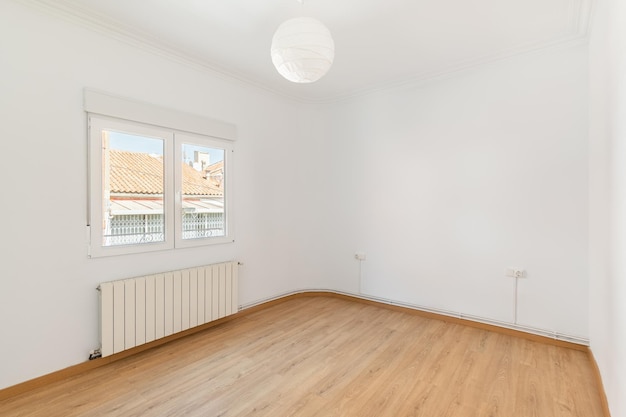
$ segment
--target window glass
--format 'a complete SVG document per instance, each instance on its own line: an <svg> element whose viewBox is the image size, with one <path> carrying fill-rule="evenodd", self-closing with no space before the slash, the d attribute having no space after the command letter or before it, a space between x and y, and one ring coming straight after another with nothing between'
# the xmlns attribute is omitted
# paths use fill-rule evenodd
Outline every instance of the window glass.
<svg viewBox="0 0 626 417"><path fill-rule="evenodd" d="M182 232L182 240L226 236L225 223L225 150L188 143L182 143L182 160L180 176L182 180L182 208L181 212Z"/></svg>
<svg viewBox="0 0 626 417"><path fill-rule="evenodd" d="M163 139L134 135L108 130L102 130L102 220L102 246L129 245L159 242L165 241L165 231L164 208L165 194L164 143Z"/></svg>

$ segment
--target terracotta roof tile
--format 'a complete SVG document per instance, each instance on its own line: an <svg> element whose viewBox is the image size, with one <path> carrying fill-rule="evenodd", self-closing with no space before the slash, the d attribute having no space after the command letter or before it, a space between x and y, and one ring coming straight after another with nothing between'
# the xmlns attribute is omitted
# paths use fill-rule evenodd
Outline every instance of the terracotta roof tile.
<svg viewBox="0 0 626 417"><path fill-rule="evenodd" d="M110 192L114 194L118 193L127 194L163 194L163 161L162 156L156 156L143 153L114 150L109 150L110 162ZM183 174L183 191L185 195L208 196L222 196L223 192L218 182L211 179L205 179L202 173L197 171L191 166L184 164L182 168Z"/></svg>

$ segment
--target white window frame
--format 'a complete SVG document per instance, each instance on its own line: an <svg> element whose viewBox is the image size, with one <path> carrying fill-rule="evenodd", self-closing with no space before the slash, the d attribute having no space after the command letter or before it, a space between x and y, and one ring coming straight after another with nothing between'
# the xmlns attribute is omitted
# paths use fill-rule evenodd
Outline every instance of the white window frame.
<svg viewBox="0 0 626 417"><path fill-rule="evenodd" d="M174 137L173 132L137 123L95 115L88 115L89 130L90 206L89 226L94 224L94 227L90 227L90 256L94 257L120 255L170 249L174 248L174 213L167 201L173 198L174 192L173 173L175 168L172 162ZM113 131L156 138L163 140L164 180L163 206L164 214L164 241L136 244L104 246L103 241L103 206L104 202L103 191L102 165L103 157L102 134L103 130Z"/></svg>
<svg viewBox="0 0 626 417"><path fill-rule="evenodd" d="M97 257L121 255L234 242L233 212L231 203L233 191L232 168L236 130L233 125L130 100L91 90L85 90L84 102L88 120L88 167L89 179L87 228L88 236L88 257ZM102 147L102 130L110 130L150 137L160 138L164 140L164 227L164 241L138 244L103 246L102 224L103 220ZM224 236L190 239L182 239L183 220L182 199L182 142L206 147L224 149Z"/></svg>
<svg viewBox="0 0 626 417"><path fill-rule="evenodd" d="M195 247L213 243L227 243L233 241L232 224L231 220L232 214L231 206L232 196L231 177L232 168L233 150L229 143L213 138L209 138L204 136L194 135L182 132L175 133L175 149L174 153L175 171L175 191L176 195L175 200L175 247L179 248L188 247ZM182 167L183 161L182 144L189 144L220 149L224 149L224 181L223 185L224 189L224 224L225 232L224 236L188 239L183 239L183 214L182 199L183 195L182 176Z"/></svg>

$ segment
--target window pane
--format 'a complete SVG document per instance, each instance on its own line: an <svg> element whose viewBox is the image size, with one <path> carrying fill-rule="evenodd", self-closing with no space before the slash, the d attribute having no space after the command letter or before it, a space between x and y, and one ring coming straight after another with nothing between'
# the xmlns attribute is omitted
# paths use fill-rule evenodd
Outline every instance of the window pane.
<svg viewBox="0 0 626 417"><path fill-rule="evenodd" d="M182 217L182 239L194 239L223 236L226 234L225 223L224 199L225 185L225 149L207 147L184 143L182 147Z"/></svg>
<svg viewBox="0 0 626 417"><path fill-rule="evenodd" d="M103 202L103 246L140 244L164 241L164 157L164 139L153 138L103 130L102 140L103 150L102 154Z"/></svg>

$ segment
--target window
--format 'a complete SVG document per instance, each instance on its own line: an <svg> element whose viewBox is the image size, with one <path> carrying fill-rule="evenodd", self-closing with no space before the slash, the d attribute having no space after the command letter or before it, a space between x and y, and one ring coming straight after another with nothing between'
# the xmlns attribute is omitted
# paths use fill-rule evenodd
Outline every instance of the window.
<svg viewBox="0 0 626 417"><path fill-rule="evenodd" d="M229 242L233 242L232 219L230 201L232 190L230 171L233 151L231 142L218 138L101 115L88 113L89 137L90 208L89 212L90 256L101 256L125 254Z"/></svg>
<svg viewBox="0 0 626 417"><path fill-rule="evenodd" d="M227 225L225 213L225 191L227 179L225 168L228 149L220 144L205 139L184 134L179 134L176 149L176 171L179 175L175 176L177 193L180 197L176 228L177 246L193 245L196 241L209 240L218 240L227 236Z"/></svg>

